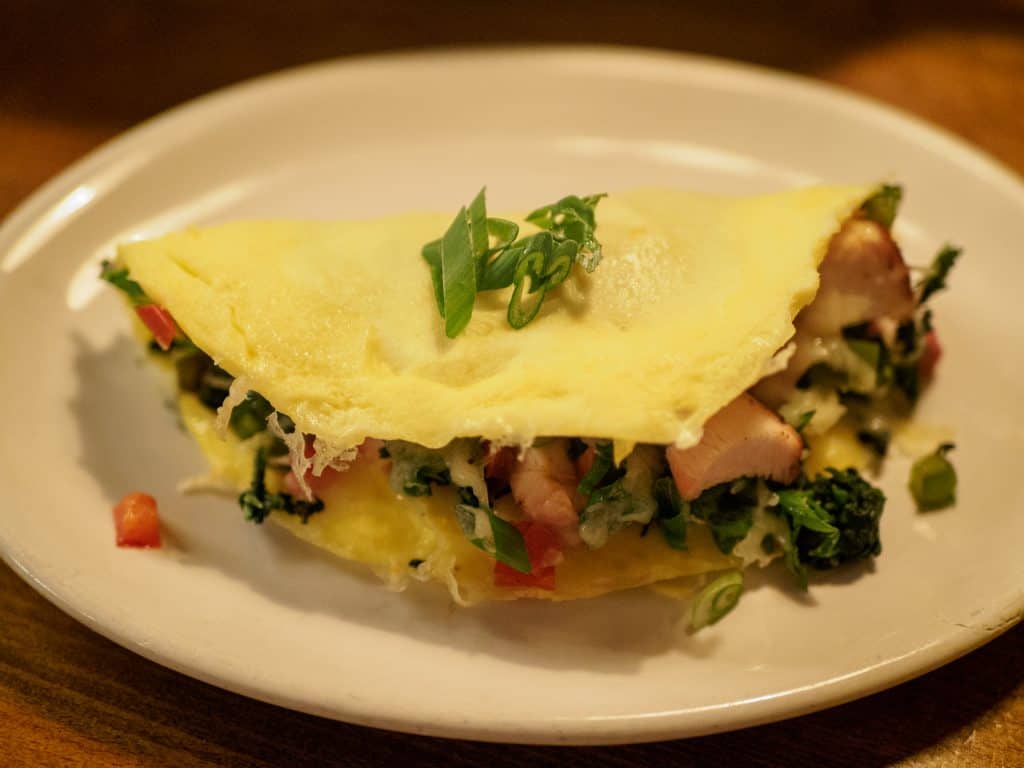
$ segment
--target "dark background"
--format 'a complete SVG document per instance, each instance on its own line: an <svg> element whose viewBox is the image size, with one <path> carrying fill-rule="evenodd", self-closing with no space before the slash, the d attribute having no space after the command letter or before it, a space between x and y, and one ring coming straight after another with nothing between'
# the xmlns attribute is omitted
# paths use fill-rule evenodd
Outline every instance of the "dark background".
<svg viewBox="0 0 1024 768"><path fill-rule="evenodd" d="M439 45L578 42L641 45L705 53L796 71L860 91L925 117L985 148L1017 171L1024 171L1024 2L943 3L826 1L817 3L661 2L471 2L204 2L200 0L40 2L0 2L0 216L8 212L41 183L108 137L181 101L251 76L306 62L356 54ZM391 734L323 720L243 699L163 669L108 642L61 614L0 565L0 765L377 765L385 763L510 766L742 765L747 766L1024 766L1024 627L1018 627L965 659L883 694L807 717L731 734L652 745L585 749L506 747Z"/></svg>

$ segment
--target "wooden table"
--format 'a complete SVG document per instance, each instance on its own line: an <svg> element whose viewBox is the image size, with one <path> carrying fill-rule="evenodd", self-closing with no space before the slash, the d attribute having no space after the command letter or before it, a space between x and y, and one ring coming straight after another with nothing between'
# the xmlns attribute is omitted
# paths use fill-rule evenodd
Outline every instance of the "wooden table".
<svg viewBox="0 0 1024 768"><path fill-rule="evenodd" d="M151 3L80 0L73 3L16 1L5 3L0 19L0 215L9 211L36 187L94 146L142 119L202 92L260 73L316 59L413 46L523 41L628 43L711 53L798 71L861 91L930 119L986 149L1018 171L1024 171L1024 4L1017 2L930 3L833 1L793 10L741 9L711 0L686 4L647 1L630 3L525 0L512 6L463 0L435 8L413 3L262 2L179 0ZM137 657L73 622L0 565L0 763L6 766L275 765L431 763L452 765L531 766L557 761L570 765L917 766L1024 766L1024 626L1017 627L970 656L891 691L818 714L737 733L654 745L572 750L460 743L367 730L278 709L196 682Z"/></svg>

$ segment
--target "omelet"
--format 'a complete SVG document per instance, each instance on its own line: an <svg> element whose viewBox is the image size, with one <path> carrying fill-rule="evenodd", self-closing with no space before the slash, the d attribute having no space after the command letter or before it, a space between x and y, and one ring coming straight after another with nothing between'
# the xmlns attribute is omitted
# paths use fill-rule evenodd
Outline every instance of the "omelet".
<svg viewBox="0 0 1024 768"><path fill-rule="evenodd" d="M302 539L347 560L367 566L391 588L400 589L411 579L439 582L447 586L454 600L461 605L526 597L560 600L590 597L609 592L736 567L741 559L720 553L706 530L698 529L689 537L687 550L673 549L654 531L646 535L638 528L626 529L611 537L609 545L596 550L569 549L560 565L554 590L527 587L509 588L494 585L494 558L471 544L459 528L452 513L456 500L452 488L437 488L431 496L411 497L396 494L389 485L384 462L356 462L324 493L325 509L304 521L283 513L274 513L271 519ZM229 433L220 437L214 425L214 414L191 394L182 394L178 403L185 425L198 442L217 479L243 491L250 481L254 446ZM513 501L507 496L498 503L498 512L505 512Z"/></svg>
<svg viewBox="0 0 1024 768"><path fill-rule="evenodd" d="M578 273L545 302L539 318L519 331L505 323L506 290L482 294L467 330L456 339L447 339L439 323L429 272L419 253L423 245L446 231L451 214L411 213L364 221L245 221L186 231L120 247L119 258L152 299L167 309L190 339L233 376L242 378L305 431L344 451L370 438L404 440L435 448L468 434L515 445L550 435L603 436L636 443L690 445L699 439L704 421L764 375L774 354L792 337L794 316L816 293L819 265L831 236L872 191L866 186L818 187L747 198L707 196L666 189L643 189L612 194L600 203L598 232L604 245L604 261L591 275Z"/></svg>
<svg viewBox="0 0 1024 768"><path fill-rule="evenodd" d="M870 186L821 186L753 197L728 197L650 188L611 193L600 203L597 232L603 245L603 260L591 274L578 270L548 296L538 316L526 328L514 329L504 320L510 289L481 293L466 331L455 338L445 336L422 247L446 231L451 213L407 213L364 221L242 221L184 231L119 247L118 259L153 303L165 309L186 337L247 391L257 392L295 424L295 435L315 436L326 465L341 466L367 440L403 441L434 449L471 436L495 446L522 446L562 436L608 439L614 445L616 463L640 443L687 449L699 442L707 420L787 361L781 351L794 335L794 318L816 295L819 265L833 236L873 192ZM459 503L454 486L433 488L431 495L404 496L389 483L387 461L375 457L353 463L319 494L324 509L307 517L273 511L269 517L310 543L367 566L396 588L411 578L443 582L460 604L525 597L567 600L738 567L744 558L724 551L705 526L692 525L683 549L639 524L612 531L602 547L569 546L560 556L554 586L496 586L494 554L474 545L451 511ZM244 491L260 439L234 436L193 393L184 392L179 403L184 420L221 481ZM517 520L516 498L507 494L494 504L498 517ZM527 234L533 227L520 216L511 216ZM274 491L282 478L267 477Z"/></svg>

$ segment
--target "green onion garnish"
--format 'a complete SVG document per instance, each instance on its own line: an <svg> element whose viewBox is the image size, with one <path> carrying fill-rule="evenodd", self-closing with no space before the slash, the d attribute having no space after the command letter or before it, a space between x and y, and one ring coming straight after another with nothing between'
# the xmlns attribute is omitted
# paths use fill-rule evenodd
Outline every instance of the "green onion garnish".
<svg viewBox="0 0 1024 768"><path fill-rule="evenodd" d="M102 261L100 278L113 285L124 293L134 306L152 303L140 285L129 277L129 271L127 267L116 267L112 261Z"/></svg>
<svg viewBox="0 0 1024 768"><path fill-rule="evenodd" d="M466 208L462 208L443 238L441 244L441 282L442 300L445 311L445 333L450 338L454 338L468 323L472 313L476 290L476 274L473 239L469 216Z"/></svg>
<svg viewBox="0 0 1024 768"><path fill-rule="evenodd" d="M922 305L935 293L946 288L946 282L949 274L962 252L960 248L947 244L937 254L928 270L923 276L916 287L918 292L918 304Z"/></svg>
<svg viewBox="0 0 1024 768"><path fill-rule="evenodd" d="M956 495L957 478L955 469L946 456L955 446L951 443L942 443L935 452L919 459L913 464L910 476L909 487L919 511L929 511L945 508L955 503Z"/></svg>
<svg viewBox="0 0 1024 768"><path fill-rule="evenodd" d="M804 429L810 424L817 411L813 409L808 411L801 413L793 426L797 433L802 434Z"/></svg>
<svg viewBox="0 0 1024 768"><path fill-rule="evenodd" d="M888 229L893 225L902 196L902 188L897 185L884 185L861 205L861 209L866 217Z"/></svg>
<svg viewBox="0 0 1024 768"><path fill-rule="evenodd" d="M574 264L578 262L590 273L601 260L601 246L593 234L596 227L594 208L604 195L570 196L530 213L526 219L544 231L516 240L520 229L514 222L486 216L485 190L481 189L469 206L461 209L443 237L423 246L422 256L429 266L437 307L445 323L445 333L450 338L457 336L470 321L477 292L514 286L507 313L508 321L513 328L522 328L536 317L547 293L568 277Z"/></svg>
<svg viewBox="0 0 1024 768"><path fill-rule="evenodd" d="M613 446L611 442L604 441L596 443L594 459L590 468L579 483L577 490L581 496L589 498L599 484L613 467Z"/></svg>
<svg viewBox="0 0 1024 768"><path fill-rule="evenodd" d="M495 558L501 562L520 572L528 574L532 572L532 567L522 534L515 526L499 517L489 508L485 508L489 518L494 538Z"/></svg>
<svg viewBox="0 0 1024 768"><path fill-rule="evenodd" d="M520 572L528 574L533 570L522 534L514 525L496 515L489 507L472 505L462 503L455 506L456 518L460 528L471 544L494 556L497 560ZM476 519L478 514L486 514L492 536L485 539L477 535Z"/></svg>
<svg viewBox="0 0 1024 768"><path fill-rule="evenodd" d="M686 550L687 524L684 509L689 507L682 500L675 483L671 476L666 476L654 481L652 492L657 508L657 523L668 545L674 549L681 550Z"/></svg>
<svg viewBox="0 0 1024 768"><path fill-rule="evenodd" d="M694 599L692 604L690 626L691 630L695 631L717 622L735 607L743 591L743 577L741 571L733 570L720 576L701 590Z"/></svg>

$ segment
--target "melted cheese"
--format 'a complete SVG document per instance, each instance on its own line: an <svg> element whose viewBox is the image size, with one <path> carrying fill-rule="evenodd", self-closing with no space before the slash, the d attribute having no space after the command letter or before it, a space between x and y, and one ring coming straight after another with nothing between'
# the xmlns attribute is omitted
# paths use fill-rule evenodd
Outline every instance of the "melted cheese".
<svg viewBox="0 0 1024 768"><path fill-rule="evenodd" d="M456 340L445 339L420 246L444 233L452 214L411 213L363 222L251 221L191 230L121 247L120 258L149 295L169 310L186 333L232 375L244 378L301 429L342 450L371 437L408 440L436 448L459 436L479 436L508 444L547 435L595 436L631 442L694 444L707 418L756 381L793 332L792 318L815 295L818 267L830 236L871 191L866 186L820 187L751 198L716 197L653 189L614 193L599 205L597 234L605 246L604 260L592 275L577 274L546 301L539 317L516 332L505 321L508 290L479 295L471 324Z"/></svg>
<svg viewBox="0 0 1024 768"><path fill-rule="evenodd" d="M565 560L557 567L555 591L493 586L494 559L471 544L461 532L452 511L457 501L451 487L436 487L431 497L406 497L393 493L387 481L387 461L358 461L324 492L325 509L303 523L297 518L277 511L269 518L297 536L342 558L363 564L394 588L402 588L410 578L440 582L448 587L455 601L464 604L529 597L557 600L576 599L737 566L738 560L720 553L704 525L690 525L686 551L672 550L657 531L641 537L641 527L634 525L610 536L608 544L599 550L575 549L565 552ZM190 393L178 397L182 420L199 445L216 475L242 491L249 483L256 443L237 439L230 431L222 441L214 428L215 415ZM498 512L514 517L508 495L497 503ZM267 474L268 485L275 491L275 473ZM415 568L410 561L424 561Z"/></svg>

